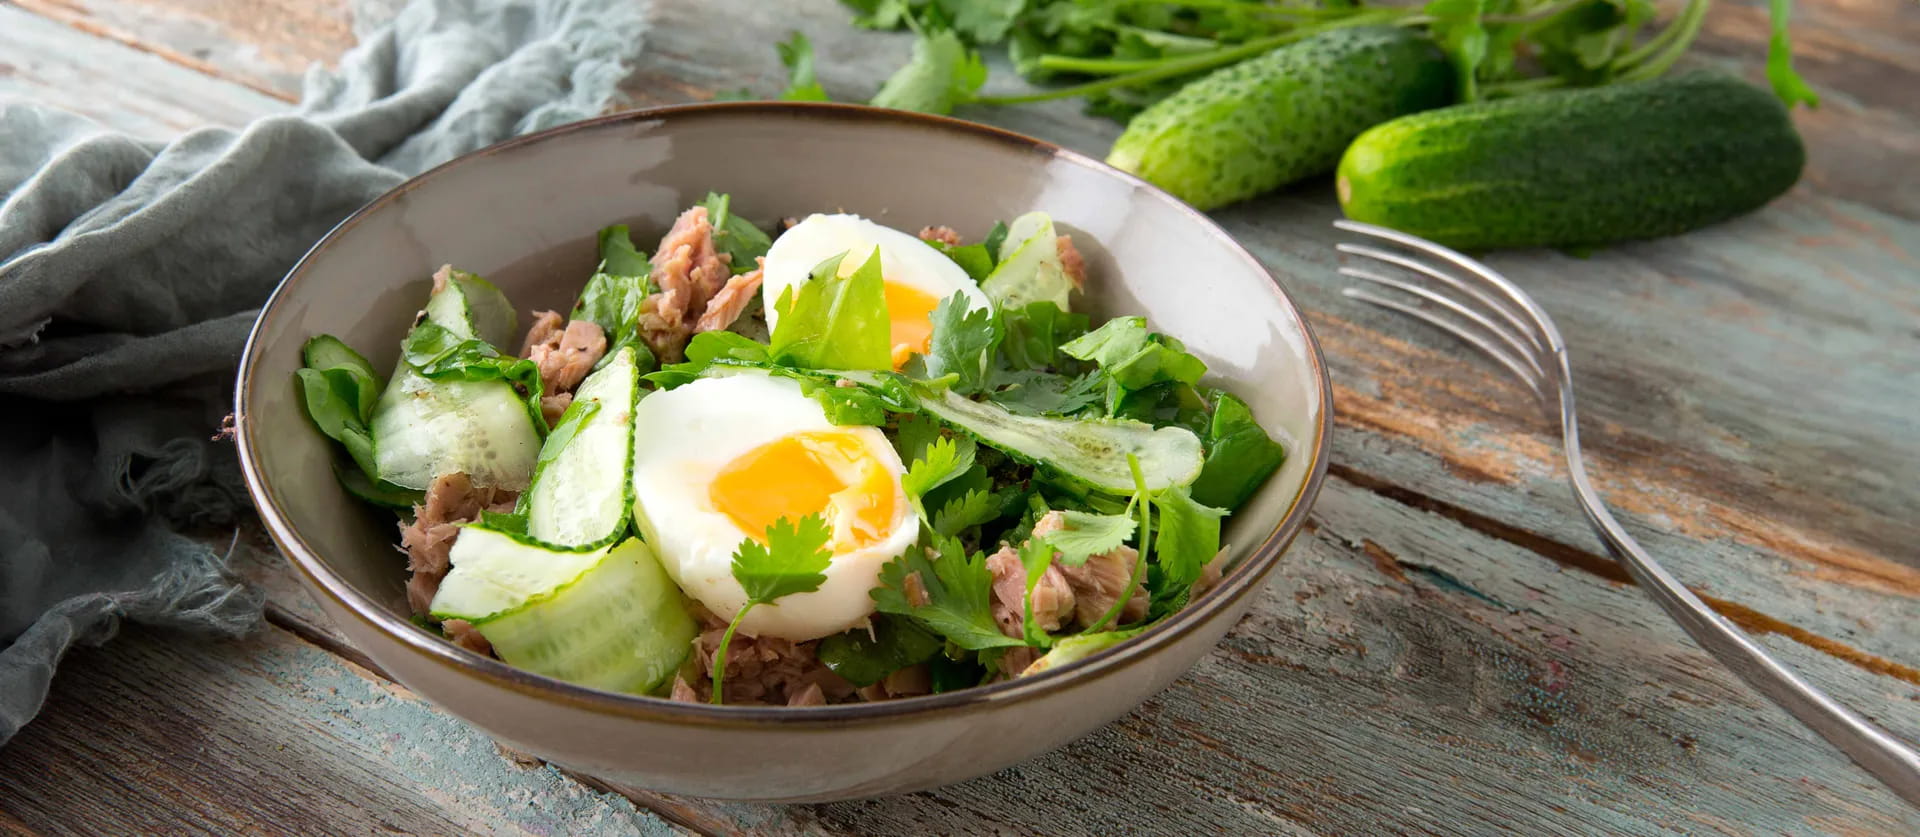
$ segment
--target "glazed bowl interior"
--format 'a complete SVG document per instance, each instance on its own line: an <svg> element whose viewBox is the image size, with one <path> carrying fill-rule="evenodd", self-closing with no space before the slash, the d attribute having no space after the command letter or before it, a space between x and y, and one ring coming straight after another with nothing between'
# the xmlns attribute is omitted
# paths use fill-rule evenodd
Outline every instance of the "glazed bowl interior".
<svg viewBox="0 0 1920 837"><path fill-rule="evenodd" d="M1070 152L969 123L845 106L741 103L635 112L549 131L469 155L409 182L340 225L297 266L263 312L243 361L237 404L248 483L276 540L316 586L383 631L411 644L441 643L450 659L474 668L500 665L450 646L407 620L404 558L396 552L393 516L357 503L330 476L336 452L305 418L290 380L306 338L333 333L364 352L383 371L396 362L398 344L429 291L431 273L444 263L480 273L499 285L521 311L567 307L595 264L594 233L610 223L627 223L647 251L680 212L710 191L731 193L733 210L769 228L781 217L846 210L910 232L932 224L948 225L975 241L997 222L1037 208L1049 212L1088 259L1090 281L1076 307L1100 317L1140 313L1209 363L1209 381L1231 387L1290 453L1282 470L1235 516L1224 535L1237 565L1216 595L1236 595L1267 571L1302 520L1325 465L1327 396L1323 364L1300 314L1256 261L1201 215L1146 184ZM528 675L537 686L578 690Z"/></svg>

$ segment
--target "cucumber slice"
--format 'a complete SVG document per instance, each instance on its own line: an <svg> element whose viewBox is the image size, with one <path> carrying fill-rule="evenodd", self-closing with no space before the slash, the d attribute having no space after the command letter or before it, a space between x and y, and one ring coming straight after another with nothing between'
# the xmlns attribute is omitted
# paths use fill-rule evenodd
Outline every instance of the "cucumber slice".
<svg viewBox="0 0 1920 837"><path fill-rule="evenodd" d="M998 265L981 284L981 288L1000 309L1018 309L1035 302L1051 301L1063 311L1068 311L1068 296L1073 287L1072 281L1066 274L1059 255L1057 237L1050 217L1043 212L1031 212L1014 219L1001 246Z"/></svg>
<svg viewBox="0 0 1920 837"><path fill-rule="evenodd" d="M407 489L425 489L441 473L466 472L475 484L518 490L526 488L542 442L523 398L505 381L432 381L418 374L402 359L376 406L371 423L375 464L380 480ZM497 288L473 274L445 269L447 276L426 304L427 319L463 337L479 337L497 346L511 338L515 318L510 304Z"/></svg>
<svg viewBox="0 0 1920 837"><path fill-rule="evenodd" d="M556 550L477 526L463 528L451 551L452 568L432 602L431 614L439 619L461 618L473 623L503 661L526 670L591 687L633 693L648 693L672 676L690 651L697 628L680 593L645 542L630 538L617 546L582 552Z"/></svg>
<svg viewBox="0 0 1920 837"><path fill-rule="evenodd" d="M1137 457L1148 490L1155 491L1174 485L1188 485L1200 475L1204 459L1203 446L1196 435L1181 427L1156 428L1146 423L1123 419L1081 420L1018 415L993 404L973 401L945 389L936 394L924 388L916 388L920 407L942 421L968 432L983 442L1026 461L1044 465L1108 493L1127 495L1136 489L1126 455Z"/></svg>
<svg viewBox="0 0 1920 837"><path fill-rule="evenodd" d="M615 353L612 361L585 379L568 409L542 449L527 499L527 535L563 547L580 548L610 543L624 532L632 504L630 480L633 442L633 410L639 394L637 355L630 346Z"/></svg>

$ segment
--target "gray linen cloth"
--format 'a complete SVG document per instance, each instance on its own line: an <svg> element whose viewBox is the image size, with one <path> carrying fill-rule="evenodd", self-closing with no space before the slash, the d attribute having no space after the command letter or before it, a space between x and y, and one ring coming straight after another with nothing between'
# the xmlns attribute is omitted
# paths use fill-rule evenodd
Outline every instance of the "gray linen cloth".
<svg viewBox="0 0 1920 837"><path fill-rule="evenodd" d="M299 109L235 130L208 127L163 144L117 135L74 115L34 105L0 106L0 490L0 745L40 710L59 659L75 643L102 644L124 619L213 635L241 635L259 620L263 597L226 573L223 556L181 533L229 530L248 510L231 445L211 439L230 403L232 378L246 332L265 298L300 255L344 216L414 173L510 136L596 115L613 101L646 29L644 0L415 0L365 36L333 72L311 71Z"/></svg>

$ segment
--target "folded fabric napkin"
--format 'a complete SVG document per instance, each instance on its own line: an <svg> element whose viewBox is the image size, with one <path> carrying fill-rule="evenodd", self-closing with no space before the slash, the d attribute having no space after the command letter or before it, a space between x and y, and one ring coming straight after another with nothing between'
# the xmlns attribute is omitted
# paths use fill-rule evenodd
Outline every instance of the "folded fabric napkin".
<svg viewBox="0 0 1920 837"><path fill-rule="evenodd" d="M104 643L124 619L218 635L242 634L258 621L263 598L225 573L222 556L181 531L219 531L249 512L231 445L211 439L229 406L234 371L246 332L269 292L304 251L350 212L422 169L517 134L596 115L614 99L645 28L645 0L416 0L367 36L332 72L312 71L296 112L263 119L241 130L204 128L162 145L108 132L78 116L32 105L0 105L0 647L0 745L38 712L60 657L75 643Z"/></svg>

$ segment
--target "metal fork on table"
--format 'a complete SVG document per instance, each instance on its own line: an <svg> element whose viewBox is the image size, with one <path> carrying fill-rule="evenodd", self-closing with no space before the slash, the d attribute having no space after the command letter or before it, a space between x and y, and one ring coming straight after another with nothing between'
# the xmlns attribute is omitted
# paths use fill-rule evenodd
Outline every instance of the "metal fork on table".
<svg viewBox="0 0 1920 837"><path fill-rule="evenodd" d="M1616 521L1588 479L1579 442L1574 393L1565 343L1548 314L1514 283L1473 259L1434 243L1377 226L1342 220L1335 227L1394 246L1393 250L1371 244L1339 243L1338 252L1400 269L1409 278L1398 278L1348 264L1338 272L1398 296L1384 295L1372 287L1345 288L1344 295L1416 317L1462 339L1502 364L1531 388L1560 428L1572 487L1593 528L1634 579L1700 645L1757 690L1842 751L1910 804L1920 806L1920 753L1803 680L1701 600L1656 561Z"/></svg>

